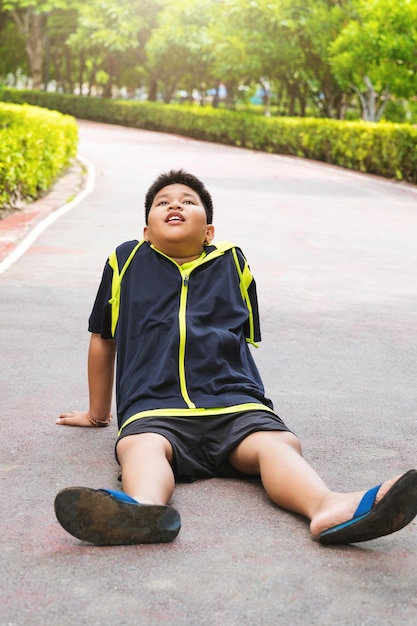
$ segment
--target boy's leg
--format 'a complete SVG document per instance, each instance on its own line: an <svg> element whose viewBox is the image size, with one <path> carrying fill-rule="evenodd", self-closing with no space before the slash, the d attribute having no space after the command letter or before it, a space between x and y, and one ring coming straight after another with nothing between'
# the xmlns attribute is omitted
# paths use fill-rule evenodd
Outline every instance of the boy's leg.
<svg viewBox="0 0 417 626"><path fill-rule="evenodd" d="M322 504L331 493L323 481L304 459L301 454L301 447L296 436L289 432L283 431L259 431L248 436L233 450L229 457L229 461L235 468L244 473L260 475L264 488L273 502L282 507L305 516L311 519L315 516Z"/></svg>
<svg viewBox="0 0 417 626"><path fill-rule="evenodd" d="M232 465L241 472L252 474L260 474L265 489L269 496L277 505L305 516L311 520L310 527L312 535L316 538L324 531L345 522L353 517L365 492L341 493L332 492L301 455L301 448L297 438L289 432L267 432L255 432L243 440L232 452L229 458ZM389 531L397 530L410 521L417 514L417 489L416 472L409 472L410 476L404 481L402 490L410 493L399 493L400 504L404 511L400 511L400 515L405 517L406 521L401 525L400 521L393 523L399 526ZM373 504L378 504L390 490L400 477L396 477L381 484L376 494Z"/></svg>
<svg viewBox="0 0 417 626"><path fill-rule="evenodd" d="M172 447L168 440L160 434L152 433L144 433L135 435L130 435L123 438L117 443L116 451L122 471L122 481L124 492L144 504L167 504L171 498L175 487L175 479L171 465L173 456Z"/></svg>

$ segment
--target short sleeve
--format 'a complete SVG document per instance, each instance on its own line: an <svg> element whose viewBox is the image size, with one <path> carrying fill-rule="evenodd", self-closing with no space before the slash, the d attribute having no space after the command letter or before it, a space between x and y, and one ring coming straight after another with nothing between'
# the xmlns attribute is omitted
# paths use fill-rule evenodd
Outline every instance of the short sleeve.
<svg viewBox="0 0 417 626"><path fill-rule="evenodd" d="M108 260L103 271L101 282L98 290L91 314L89 318L88 328L89 332L100 334L103 339L108 339L112 338L111 327L111 306L109 303L111 296L111 290L113 271L109 264Z"/></svg>
<svg viewBox="0 0 417 626"><path fill-rule="evenodd" d="M253 279L248 289L248 293L252 308L252 312L254 331L254 336L253 338L255 342L261 342L261 333L260 324L259 309L256 288L256 284L254 279Z"/></svg>
<svg viewBox="0 0 417 626"><path fill-rule="evenodd" d="M256 284L255 280L250 270L246 257L240 248L236 248L237 255L242 273L246 265L251 277L251 282L247 288L247 292L250 304L253 329L253 334L252 338L254 342L261 342L261 337L260 320ZM245 334L248 339L251 338L251 324L249 319L245 325Z"/></svg>

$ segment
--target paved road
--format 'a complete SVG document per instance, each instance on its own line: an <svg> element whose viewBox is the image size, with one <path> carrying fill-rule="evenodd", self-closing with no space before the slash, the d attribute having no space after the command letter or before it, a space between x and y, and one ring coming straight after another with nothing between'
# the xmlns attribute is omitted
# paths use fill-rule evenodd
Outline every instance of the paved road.
<svg viewBox="0 0 417 626"><path fill-rule="evenodd" d="M255 356L277 410L302 439L305 456L333 487L344 490L365 488L416 465L417 249L417 189L323 165L137 130L80 122L80 154L94 166L94 190L49 226L18 259L0 275L1 425L1 625L224 625L414 625L417 621L417 523L395 535L357 546L325 549L310 540L305 520L272 506L257 483L215 480L178 486L174 501L184 520L179 538L171 545L101 548L82 544L64 532L53 517L54 493L68 485L117 487L118 468L113 458L115 425L99 431L61 428L53 423L59 411L87 406L86 378L87 320L105 258L118 242L140 236L143 224L143 195L159 172L182 165L205 180L214 198L217 239L231 239L242 245L257 278L264 339Z"/></svg>

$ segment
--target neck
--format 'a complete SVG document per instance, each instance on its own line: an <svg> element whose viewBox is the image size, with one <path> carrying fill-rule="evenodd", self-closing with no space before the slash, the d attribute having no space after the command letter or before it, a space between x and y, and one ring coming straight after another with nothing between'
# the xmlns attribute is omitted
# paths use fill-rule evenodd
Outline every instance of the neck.
<svg viewBox="0 0 417 626"><path fill-rule="evenodd" d="M190 256L181 257L175 256L175 257L170 255L172 259L173 260L179 265L181 265L190 262L199 258L201 254L200 252L199 254Z"/></svg>
<svg viewBox="0 0 417 626"><path fill-rule="evenodd" d="M204 250L204 246L201 246L201 249L199 251L187 250L181 251L172 246L166 246L159 248L157 246L153 246L158 250L164 254L169 257L179 265L193 261L199 258ZM148 242L152 245L152 242Z"/></svg>

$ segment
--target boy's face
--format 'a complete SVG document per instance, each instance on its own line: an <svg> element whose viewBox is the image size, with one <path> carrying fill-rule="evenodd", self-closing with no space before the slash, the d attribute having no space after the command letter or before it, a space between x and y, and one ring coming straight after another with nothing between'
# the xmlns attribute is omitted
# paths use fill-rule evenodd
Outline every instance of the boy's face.
<svg viewBox="0 0 417 626"><path fill-rule="evenodd" d="M214 227L207 224L206 212L199 195L191 188L182 184L173 184L165 187L158 192L153 201L148 217L148 224L144 229L144 238L152 243L157 249L174 258L182 258L201 255L204 243L210 243L214 236Z"/></svg>

